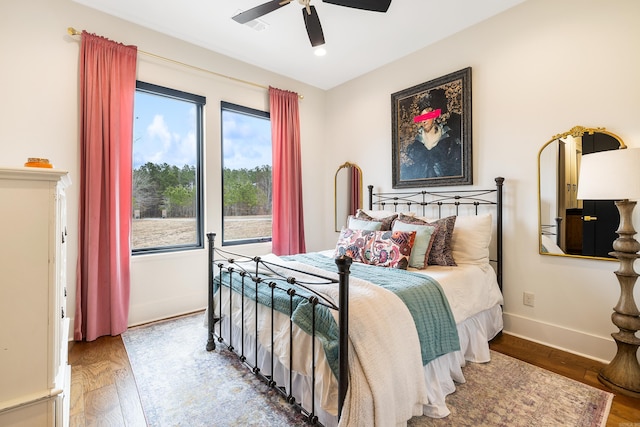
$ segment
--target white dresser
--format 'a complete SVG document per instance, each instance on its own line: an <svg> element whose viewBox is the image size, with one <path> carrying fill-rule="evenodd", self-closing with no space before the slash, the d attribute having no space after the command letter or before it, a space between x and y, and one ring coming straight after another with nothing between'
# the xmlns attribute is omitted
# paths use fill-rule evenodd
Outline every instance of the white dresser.
<svg viewBox="0 0 640 427"><path fill-rule="evenodd" d="M66 171L42 168L0 168L0 427L29 426L67 426L69 422L70 368L67 357L68 353L69 320L66 315L66 297L67 271L66 248L67 244L65 188L71 183Z"/></svg>

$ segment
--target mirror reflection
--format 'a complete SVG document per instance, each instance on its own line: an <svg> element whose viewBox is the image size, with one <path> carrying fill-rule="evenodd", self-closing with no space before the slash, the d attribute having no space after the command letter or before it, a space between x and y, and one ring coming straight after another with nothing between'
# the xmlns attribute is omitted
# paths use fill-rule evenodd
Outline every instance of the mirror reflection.
<svg viewBox="0 0 640 427"><path fill-rule="evenodd" d="M334 185L335 225L335 231L341 231L341 227L346 226L348 216L356 213L357 209L362 208L362 171L355 163L345 162L336 170Z"/></svg>
<svg viewBox="0 0 640 427"><path fill-rule="evenodd" d="M539 250L540 254L616 260L607 253L612 251L612 243L617 237L616 230L619 224L619 214L613 200L578 200L577 193L581 155L615 149L625 146L622 140L616 135L601 128L589 128L577 126L569 131L552 137L541 149L538 156L539 212Z"/></svg>

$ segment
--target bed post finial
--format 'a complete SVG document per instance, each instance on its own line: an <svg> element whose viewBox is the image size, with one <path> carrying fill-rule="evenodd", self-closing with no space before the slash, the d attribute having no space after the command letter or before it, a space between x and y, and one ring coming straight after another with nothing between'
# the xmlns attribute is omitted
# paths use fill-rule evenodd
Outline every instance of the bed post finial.
<svg viewBox="0 0 640 427"><path fill-rule="evenodd" d="M338 385L339 389L338 402L338 417L340 417L344 402L348 386L348 377L349 373L348 368L348 321L349 281L350 267L352 263L352 259L347 256L341 256L334 259L338 268L339 278L339 366Z"/></svg>

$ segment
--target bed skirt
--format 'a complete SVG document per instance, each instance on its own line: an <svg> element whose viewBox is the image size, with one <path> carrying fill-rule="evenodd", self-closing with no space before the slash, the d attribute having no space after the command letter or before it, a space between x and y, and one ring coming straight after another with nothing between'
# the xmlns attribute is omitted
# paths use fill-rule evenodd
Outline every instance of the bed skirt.
<svg viewBox="0 0 640 427"><path fill-rule="evenodd" d="M451 414L445 403L446 396L454 392L457 383L465 383L462 367L468 362L485 363L490 361L489 341L503 329L502 309L500 304L469 318L457 325L458 334L460 339L460 350L439 357L423 367L423 372L428 392L429 403L423 407L423 415L435 418L442 418ZM280 360L274 358L273 375L271 367L272 359L269 350L259 345L257 359L255 352L255 339L245 329L244 345L239 345L241 338L240 327L229 326L229 316L222 316L221 323L214 328L217 335L221 331L227 345L231 342L237 352L241 349L248 363L256 365L264 375L271 375L276 383L286 385L288 393L296 397L296 401L318 417L318 421L327 427L338 426L337 410L338 392L334 381L326 381L326 376L331 375L330 371L316 370L316 390L314 398L311 391L311 377L294 371L292 378L289 378L289 370ZM320 349L315 352L320 363L325 359ZM206 327L207 318L206 313L204 322ZM288 389L291 380L292 390ZM231 341L228 335L231 330ZM331 386L325 385L332 382Z"/></svg>

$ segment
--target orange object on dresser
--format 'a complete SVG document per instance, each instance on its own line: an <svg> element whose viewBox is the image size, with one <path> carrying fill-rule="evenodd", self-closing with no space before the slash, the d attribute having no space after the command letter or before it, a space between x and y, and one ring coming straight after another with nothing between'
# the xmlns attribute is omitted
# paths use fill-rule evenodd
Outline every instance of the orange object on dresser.
<svg viewBox="0 0 640 427"><path fill-rule="evenodd" d="M49 168L53 168L53 166L49 161L48 159L42 158L28 158L28 161L23 165L26 167L32 167Z"/></svg>

